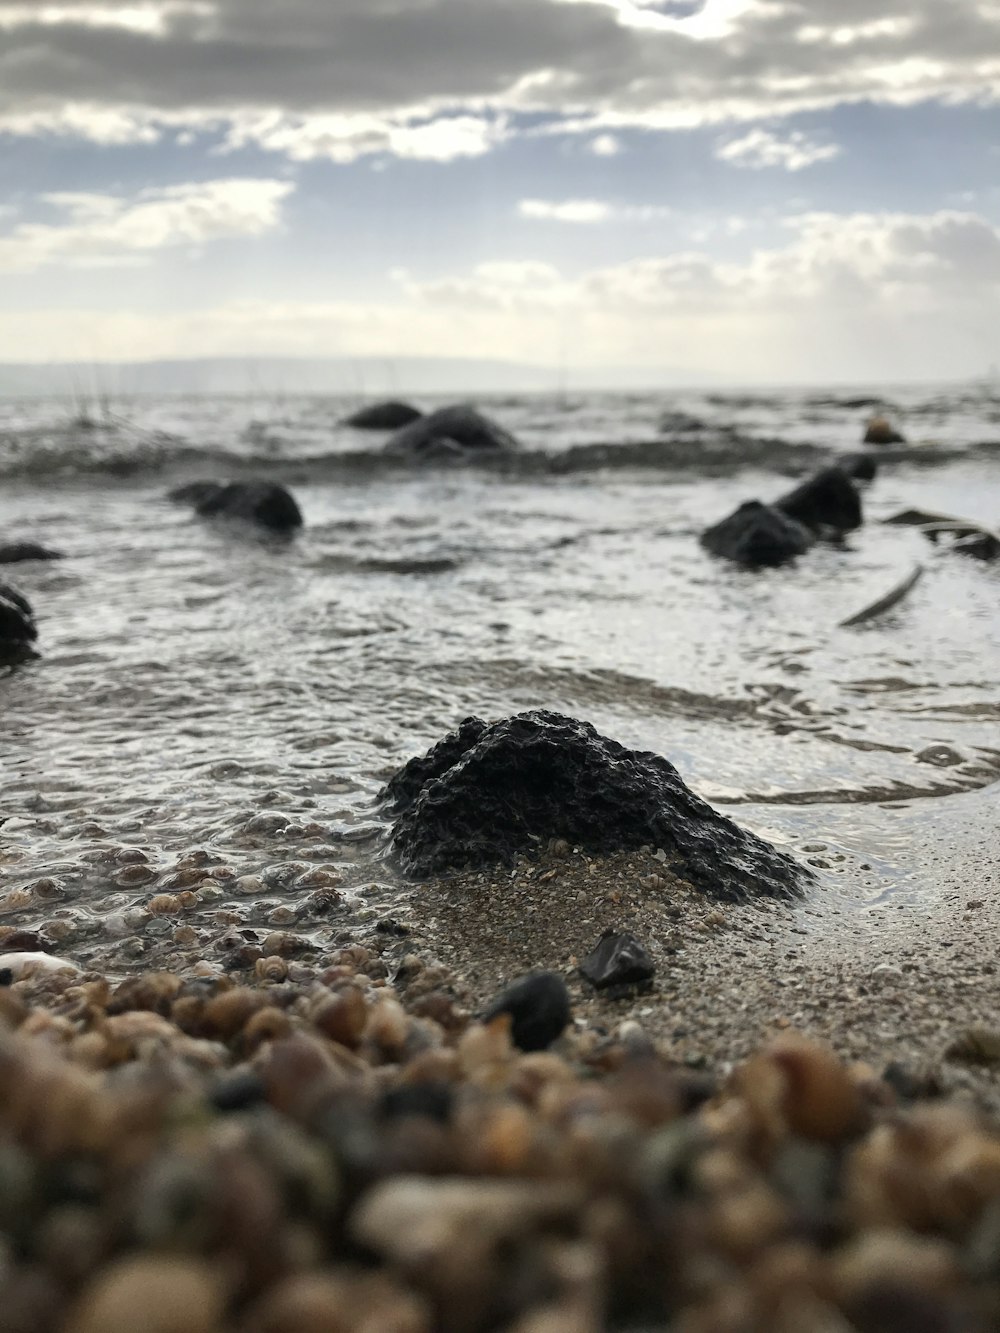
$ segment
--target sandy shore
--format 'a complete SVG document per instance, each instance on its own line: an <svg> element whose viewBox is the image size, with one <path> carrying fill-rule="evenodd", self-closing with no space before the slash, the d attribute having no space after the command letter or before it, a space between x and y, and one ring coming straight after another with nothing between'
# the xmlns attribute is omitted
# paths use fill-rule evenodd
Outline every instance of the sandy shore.
<svg viewBox="0 0 1000 1333"><path fill-rule="evenodd" d="M1000 1075L989 1065L989 1051L960 1053L969 1030L995 1031L1000 1059L1000 982L994 942L1000 928L997 858L981 854L976 865L955 872L934 908L901 904L863 911L819 882L801 904L791 906L766 899L745 905L715 904L676 876L650 851L595 859L572 849L509 869L466 874L414 888L409 899L415 927L404 948L431 952L453 971L461 995L475 1009L515 976L542 967L564 973L573 998L575 1022L613 1032L625 1021L636 1020L672 1059L723 1072L773 1034L791 1029L829 1041L844 1058L867 1061L880 1071L894 1062L948 1090L1000 1108ZM635 933L656 962L657 974L650 988L610 1000L584 981L575 968L607 928Z"/></svg>

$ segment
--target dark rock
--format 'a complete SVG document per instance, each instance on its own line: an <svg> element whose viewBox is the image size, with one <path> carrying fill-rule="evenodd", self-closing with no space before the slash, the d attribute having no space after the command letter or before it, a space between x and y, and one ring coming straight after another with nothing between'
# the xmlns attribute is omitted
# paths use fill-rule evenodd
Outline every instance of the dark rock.
<svg viewBox="0 0 1000 1333"><path fill-rule="evenodd" d="M389 452L419 457L456 456L486 452L503 452L518 449L517 441L506 431L468 405L461 404L444 408L421 417L392 436L385 447Z"/></svg>
<svg viewBox="0 0 1000 1333"><path fill-rule="evenodd" d="M37 639L37 631L31 606L26 597L11 585L0 581L0 649L21 648Z"/></svg>
<svg viewBox="0 0 1000 1333"><path fill-rule="evenodd" d="M847 476L856 481L871 481L875 479L878 466L874 457L870 454L851 454L844 457L836 464Z"/></svg>
<svg viewBox="0 0 1000 1333"><path fill-rule="evenodd" d="M749 567L778 566L804 553L813 544L814 536L810 530L786 514L774 508L754 500L745 502L727 518L705 530L700 537L701 545L711 553Z"/></svg>
<svg viewBox="0 0 1000 1333"><path fill-rule="evenodd" d="M905 437L892 427L888 419L882 416L875 416L868 422L862 442L866 444L882 445L901 444L906 443Z"/></svg>
<svg viewBox="0 0 1000 1333"><path fill-rule="evenodd" d="M369 405L346 417L343 424L359 429L384 430L397 430L421 418L423 414L412 405L399 401L390 400Z"/></svg>
<svg viewBox="0 0 1000 1333"><path fill-rule="evenodd" d="M704 421L697 417L682 411L669 411L660 419L659 430L665 434L687 434L705 431L708 427Z"/></svg>
<svg viewBox="0 0 1000 1333"><path fill-rule="evenodd" d="M62 558L62 553L44 547L36 543L28 542L20 542L0 545L0 564L7 564L33 560L54 560Z"/></svg>
<svg viewBox="0 0 1000 1333"><path fill-rule="evenodd" d="M827 467L813 475L775 503L774 508L816 532L831 528L842 533L861 526L863 519L860 495L855 485L840 467Z"/></svg>
<svg viewBox="0 0 1000 1333"><path fill-rule="evenodd" d="M476 744L487 729L487 723L476 717L468 717L461 722L457 730L449 733L424 756L412 758L393 776L380 793L380 798L393 812L404 810L413 804L426 782L442 776Z"/></svg>
<svg viewBox="0 0 1000 1333"><path fill-rule="evenodd" d="M544 1050L561 1035L570 1021L571 1015L569 993L562 977L550 971L527 974L514 982L495 998L483 1015L483 1021L487 1022L503 1013L511 1017L511 1039L518 1048L526 1052Z"/></svg>
<svg viewBox="0 0 1000 1333"><path fill-rule="evenodd" d="M429 1080L400 1086L386 1090L381 1099L381 1113L388 1118L396 1119L411 1116L421 1116L446 1124L452 1113L454 1097L450 1084L440 1080Z"/></svg>
<svg viewBox="0 0 1000 1333"><path fill-rule="evenodd" d="M601 989L622 985L635 985L649 980L655 975L655 964L646 949L632 933L609 930L604 932L594 950L579 963L579 972L596 988Z"/></svg>
<svg viewBox="0 0 1000 1333"><path fill-rule="evenodd" d="M202 517L222 517L242 520L281 534L289 534L303 525L303 518L298 505L288 489L274 483L259 481L221 483L200 481L177 488L169 493L169 499L193 504L197 514Z"/></svg>
<svg viewBox="0 0 1000 1333"><path fill-rule="evenodd" d="M790 898L809 872L767 843L720 814L689 790L672 764L657 754L631 750L599 734L591 724L545 710L532 710L488 725L472 717L421 761L427 776L417 790L412 764L385 789L400 812L393 828L393 849L405 873L425 877L454 868L512 862L518 854L535 850L542 839L559 838L592 851L609 852L652 844L675 856L686 876L712 896L738 901L759 894Z"/></svg>
<svg viewBox="0 0 1000 1333"><path fill-rule="evenodd" d="M218 1111L228 1113L246 1110L267 1100L267 1088L257 1072L249 1069L234 1072L223 1077L209 1092L208 1099L211 1105Z"/></svg>

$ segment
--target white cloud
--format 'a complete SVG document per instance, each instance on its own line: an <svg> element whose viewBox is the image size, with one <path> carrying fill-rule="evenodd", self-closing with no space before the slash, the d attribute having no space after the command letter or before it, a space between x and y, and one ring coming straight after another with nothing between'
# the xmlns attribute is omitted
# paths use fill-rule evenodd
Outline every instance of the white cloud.
<svg viewBox="0 0 1000 1333"><path fill-rule="evenodd" d="M0 323L0 360L126 360L146 357L220 355L347 355L391 357L413 355L484 356L556 365L568 345L570 368L621 363L680 365L725 376L776 381L963 375L979 369L995 355L997 303L1000 299L1000 227L973 213L945 210L926 215L806 213L788 224L787 243L757 250L740 263L724 263L695 251L652 256L575 273L533 260L483 263L454 278L421 282L407 271L393 273L398 293L377 301L338 300L332 278L311 302L234 301L197 310L150 315L121 306L104 311L30 308ZM62 196L61 204L78 228L103 226L102 196Z"/></svg>
<svg viewBox="0 0 1000 1333"><path fill-rule="evenodd" d="M609 203L596 200L579 200L547 201L536 199L524 199L519 202L518 211L521 216L528 218L583 224L605 222L612 216L612 209Z"/></svg>
<svg viewBox="0 0 1000 1333"><path fill-rule="evenodd" d="M518 204L518 212L524 218L574 224L594 224L610 222L649 221L670 217L671 211L668 207L650 205L615 205L605 201L590 199L573 199L558 201L551 201L536 199L523 199Z"/></svg>
<svg viewBox="0 0 1000 1333"><path fill-rule="evenodd" d="M234 178L144 190L132 198L84 192L54 192L41 200L64 216L56 223L22 221L0 235L0 271L25 272L56 263L77 267L132 265L146 261L154 252L169 247L198 245L223 238L260 236L280 225L282 203L295 187L290 182L268 179L242 179Z"/></svg>
<svg viewBox="0 0 1000 1333"><path fill-rule="evenodd" d="M715 157L738 167L753 169L781 168L790 172L796 172L820 162L831 160L839 155L841 150L836 144L817 144L799 131L783 137L762 128L752 130L742 137L718 144L715 150Z"/></svg>
<svg viewBox="0 0 1000 1333"><path fill-rule="evenodd" d="M512 133L526 115L525 133L537 127L539 112L552 127L587 135L593 151L608 152L619 128L661 130L762 121L864 100L904 106L921 101L1000 101L1000 8L975 0L884 0L875 19L867 0L709 0L685 17L643 0L334 0L104 0L103 4L65 1L59 5L0 4L4 35L0 50L0 130L23 134L60 132L115 143L154 137L167 128L211 127L291 156L350 160L373 151L439 162L483 153Z"/></svg>
<svg viewBox="0 0 1000 1333"><path fill-rule="evenodd" d="M609 157L618 155L622 150L621 140L612 134L600 134L589 143L589 150L595 155L601 157Z"/></svg>

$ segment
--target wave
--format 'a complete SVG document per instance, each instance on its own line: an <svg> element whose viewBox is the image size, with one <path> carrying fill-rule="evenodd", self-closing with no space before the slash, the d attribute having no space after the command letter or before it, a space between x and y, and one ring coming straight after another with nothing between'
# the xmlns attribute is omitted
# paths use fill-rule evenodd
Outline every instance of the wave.
<svg viewBox="0 0 1000 1333"><path fill-rule="evenodd" d="M813 443L743 434L728 426L645 439L592 441L554 449L525 447L511 452L478 451L455 457L416 460L386 452L384 445L306 452L261 452L253 447L259 440L233 436L232 446L216 443L199 445L187 438L161 431L142 431L125 426L77 432L69 428L0 431L0 478L41 483L104 477L132 479L160 476L165 480L256 476L300 484L369 475L472 469L516 477L576 474L612 470L644 470L712 475L749 467L793 474L829 461L836 451ZM968 445L932 444L881 448L872 454L878 462L934 466L963 457L1000 455L1000 440Z"/></svg>

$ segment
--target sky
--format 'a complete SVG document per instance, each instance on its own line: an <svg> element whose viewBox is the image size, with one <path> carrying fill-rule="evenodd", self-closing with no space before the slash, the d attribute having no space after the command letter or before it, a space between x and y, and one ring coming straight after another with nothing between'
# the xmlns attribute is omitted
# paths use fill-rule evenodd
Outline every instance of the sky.
<svg viewBox="0 0 1000 1333"><path fill-rule="evenodd" d="M865 382L973 377L1000 363L1000 0L531 0L71 0L0 3L0 361L93 363L188 357L476 357L556 367L564 377L635 367L636 381Z"/></svg>

